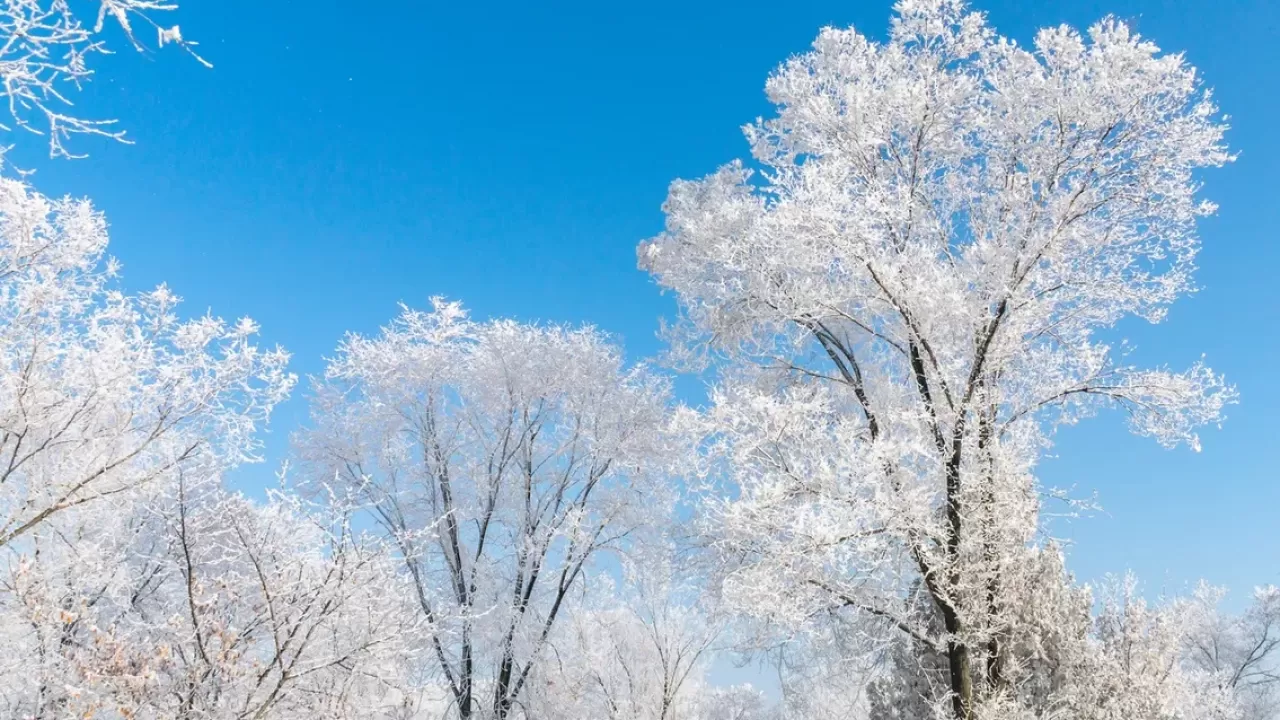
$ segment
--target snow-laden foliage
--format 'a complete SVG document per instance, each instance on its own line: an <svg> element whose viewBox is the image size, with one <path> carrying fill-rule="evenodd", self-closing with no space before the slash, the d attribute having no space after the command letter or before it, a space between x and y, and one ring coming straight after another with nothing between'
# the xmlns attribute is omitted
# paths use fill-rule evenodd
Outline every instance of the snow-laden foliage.
<svg viewBox="0 0 1280 720"><path fill-rule="evenodd" d="M1070 718L1074 720L1108 720L1124 718L1167 718L1217 720L1240 717L1235 694L1224 684L1224 673L1203 670L1189 661L1183 646L1196 626L1195 606L1181 600L1151 606L1141 597L1133 577L1108 582L1096 598L1090 588L1076 586L1064 570L1061 553L1052 548L1026 552L1019 572L1024 583L1018 606L1008 614L1004 638L1006 654L986 657L988 676L998 673L1006 692L979 695L972 711L977 718ZM902 720L913 717L943 716L952 710L947 701L950 669L946 652L899 640L889 654L891 670L872 681L869 717L875 720Z"/></svg>
<svg viewBox="0 0 1280 720"><path fill-rule="evenodd" d="M349 336L315 388L312 429L302 433L298 444L315 488L337 488L363 499L375 524L398 549L414 584L419 611L435 628L428 667L448 689L457 717L529 717L522 698L540 663L554 657L553 634L559 616L580 600L594 563L606 552L630 547L636 535L666 515L672 499L665 472L679 449L668 425L668 383L643 367L624 368L619 350L595 330L469 320L459 304L436 300L432 312L406 311L377 337Z"/></svg>
<svg viewBox="0 0 1280 720"><path fill-rule="evenodd" d="M1221 684L1236 695L1241 705L1244 720L1272 720L1280 716L1280 588L1270 586L1256 587L1249 607L1238 616L1221 613L1218 606L1225 594L1223 590L1202 585L1187 603L1192 623L1186 640L1189 660L1193 666L1218 677Z"/></svg>
<svg viewBox="0 0 1280 720"><path fill-rule="evenodd" d="M0 7L0 97L4 97L15 128L47 137L50 155L56 158L78 158L66 143L75 135L98 135L126 142L123 130L115 127L115 120L85 118L75 112L73 94L93 77L92 60L97 55L110 53L103 32L112 25L136 51L148 51L140 31L155 32L156 46L177 45L206 67L211 65L195 51L196 43L184 39L178 26L165 27L155 21L156 14L178 10L178 4L168 0L94 0L87 4L71 0L6 0ZM84 22L83 10L96 6L90 22Z"/></svg>
<svg viewBox="0 0 1280 720"><path fill-rule="evenodd" d="M176 297L165 288L133 296L116 289L117 264L106 257L105 221L85 201L47 199L17 181L0 180L0 549L0 715L17 718L114 717L118 718L349 717L354 706L371 718L393 697L387 716L416 701L402 675L420 620L402 607L409 587L388 547L354 535L339 504L310 510L289 494L258 505L218 489L219 473L258 456L261 425L294 384L284 351L258 349L252 320L179 319Z"/></svg>
<svg viewBox="0 0 1280 720"><path fill-rule="evenodd" d="M81 3L74 0L7 0L0 4L0 95L7 103L7 111L16 128L47 137L49 152L52 157L78 157L64 144L74 135L97 135L127 142L124 131L117 128L115 120L89 119L74 112L73 94L95 74L90 65L96 55L110 53L103 32L113 25L136 51L148 51L139 30L156 34L156 47L172 44L181 47L205 66L210 64L194 52L196 43L184 39L179 26L165 27L156 22L156 13L175 11L178 3L167 0L97 0ZM96 11L87 25L82 12L91 5ZM13 129L0 124L2 130Z"/></svg>
<svg viewBox="0 0 1280 720"><path fill-rule="evenodd" d="M1020 682L1019 612L1038 588L1026 565L1038 532L1037 461L1057 427L1109 406L1127 411L1132 429L1165 445L1199 448L1198 427L1219 422L1235 391L1200 362L1183 372L1130 368L1098 334L1130 316L1158 322L1175 299L1192 291L1197 219L1214 208L1197 197L1196 170L1228 163L1223 121L1193 68L1110 18L1081 33L1067 27L1044 29L1027 48L997 34L958 0L901 0L885 43L851 30L824 29L810 51L785 63L766 83L777 114L746 127L753 163L734 162L702 180L675 182L666 203L666 231L640 247L640 263L678 297L683 317L671 333L677 360L716 365L720 379L704 421L710 461L731 483L707 502L708 533L726 560L725 591L740 610L782 627L813 628L837 616L858 616L869 649L887 641L909 643L918 662L939 655L946 683L922 700L952 718L1011 717L1050 711L1026 701ZM1154 698L1126 718L1163 718L1173 700Z"/></svg>
<svg viewBox="0 0 1280 720"><path fill-rule="evenodd" d="M775 705L769 700L764 692L748 684L733 685L708 688L700 700L698 714L687 718L691 720L774 720L778 717Z"/></svg>
<svg viewBox="0 0 1280 720"><path fill-rule="evenodd" d="M136 505L134 512L121 515L91 514L93 522L67 527L68 515L50 524L62 532L40 532L30 552L10 560L0 586L0 633L7 651L0 666L0 713L13 718L101 717L126 719L287 717L292 718L394 718L418 702L406 673L421 625L406 604L409 592L388 547L353 533L346 517L304 507L293 495L278 495L260 505L213 487L189 488L184 480L170 492Z"/></svg>
<svg viewBox="0 0 1280 720"><path fill-rule="evenodd" d="M1130 577L1090 589L1071 578L1058 544L1042 533L1036 465L1059 427L1111 406L1128 414L1134 432L1199 450L1198 428L1219 422L1236 392L1200 362L1183 372L1132 367L1104 341L1126 317L1161 321L1174 299L1192 292L1197 220L1214 208L1198 198L1197 170L1227 163L1223 120L1191 67L1108 18L1085 32L1047 28L1026 48L998 35L957 0L901 0L886 41L830 28L767 82L777 113L746 128L754 159L671 188L665 232L640 248L641 263L681 301L672 357L717 371L706 411L674 407L666 378L622 361L622 351L595 329L471 320L459 304L437 300L429 313L407 309L377 336L348 335L314 386L311 423L294 445L302 492L287 483L256 502L222 487L225 471L260 457L260 430L294 383L284 351L259 349L252 320L182 319L169 289L129 295L118 288L103 219L85 201L47 199L20 182L0 181L0 716L18 718L376 720L1273 720L1280 705L1280 590L1261 587L1243 615L1220 612L1221 591L1205 586L1188 598L1148 604ZM98 22L86 28L64 0L13 0L0 8L0 73L17 127L47 133L55 156L75 132L122 137L109 125L62 114L111 21L139 48L137 28L150 23L161 45L192 46L148 14L176 9L168 0L97 0ZM749 685L716 685L712 665L726 647L777 667L780 698Z"/></svg>
<svg viewBox="0 0 1280 720"><path fill-rule="evenodd" d="M263 350L252 342L258 328L247 318L231 324L213 316L184 321L177 316L177 298L165 286L141 295L126 295L115 287L116 264L104 256L107 240L105 221L86 201L47 199L17 181L0 180L0 401L0 549L20 542L42 523L71 508L103 504L129 505L130 493L176 477L179 472L206 477L256 456L260 441L255 435L273 406L287 395L295 379L284 369L289 356L280 349Z"/></svg>
<svg viewBox="0 0 1280 720"><path fill-rule="evenodd" d="M626 563L623 583L615 588L606 576L595 580L607 584L591 594L589 603L577 607L560 628L555 662L543 664L527 701L531 716L548 720L574 720L588 717L603 720L698 720L711 717L705 704L714 689L707 683L706 668L724 628L699 585L668 553L652 548Z"/></svg>

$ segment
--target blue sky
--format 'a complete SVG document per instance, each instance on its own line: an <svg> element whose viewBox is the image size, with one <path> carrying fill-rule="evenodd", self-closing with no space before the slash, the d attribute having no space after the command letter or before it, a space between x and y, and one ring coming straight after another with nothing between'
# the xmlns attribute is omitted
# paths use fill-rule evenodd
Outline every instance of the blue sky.
<svg viewBox="0 0 1280 720"><path fill-rule="evenodd" d="M439 3L331 1L189 0L176 19L215 67L207 71L171 48L147 57L123 52L100 63L101 76L78 101L83 113L123 118L136 146L79 140L88 160L39 165L35 182L44 192L89 195L107 214L128 287L140 290L165 281L187 300L187 312L255 317L267 340L292 350L298 374L317 373L345 331L372 332L396 314L399 300L422 307L436 293L463 300L477 316L592 323L621 337L633 359L657 353L657 319L675 307L635 265L634 245L661 229L660 205L672 178L701 176L747 151L738 127L769 110L762 87L771 68L805 48L822 25L852 25L879 36L888 27L889 1L861 2ZM1047 483L1096 490L1107 512L1054 527L1072 538L1071 567L1085 580L1133 568L1152 591L1180 589L1200 577L1242 591L1260 582L1280 583L1280 421L1280 289L1274 169L1279 167L1280 8L1267 0L1020 2L980 2L999 31L1027 43L1037 27L1065 22L1081 26L1111 12L1199 67L1233 122L1228 141L1243 154L1234 166L1205 175L1208 196L1221 204L1220 216L1203 224L1202 293L1178 305L1160 327L1125 325L1141 363L1187 366L1201 355L1238 385L1244 398L1222 430L1207 432L1204 452L1169 451L1125 434L1119 418L1105 417L1068 430L1042 469ZM269 457L282 458L290 431L306 414L301 391L276 417L269 440ZM235 481L250 489L270 477L269 467L241 471Z"/></svg>

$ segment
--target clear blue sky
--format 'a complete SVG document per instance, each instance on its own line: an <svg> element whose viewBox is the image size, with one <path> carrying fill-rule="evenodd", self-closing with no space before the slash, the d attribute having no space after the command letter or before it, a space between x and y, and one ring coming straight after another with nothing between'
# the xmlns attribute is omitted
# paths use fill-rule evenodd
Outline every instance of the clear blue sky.
<svg viewBox="0 0 1280 720"><path fill-rule="evenodd" d="M81 140L91 159L42 166L34 181L44 192L89 195L106 212L113 229L112 252L124 262L126 285L137 290L168 281L193 314L250 315L263 324L265 340L291 349L299 375L318 372L345 330L372 331L395 315L398 300L421 306L435 293L461 299L478 315L593 323L622 337L632 358L655 354L657 318L674 307L635 266L634 245L661 229L660 203L672 178L701 176L747 151L738 127L770 109L761 92L768 72L788 55L805 50L821 25L853 25L879 35L887 28L890 2L651 2L647 3L381 2L374 11L355 1L189 1L176 18L216 68L205 70L170 47L150 58L123 52L101 64L103 75L80 100L82 112L124 118L136 146ZM1186 366L1202 353L1241 388L1243 399L1222 431L1208 432L1203 453L1168 451L1124 434L1119 418L1102 418L1066 432L1042 472L1049 483L1097 489L1107 513L1056 527L1075 540L1070 564L1084 580L1131 567L1154 589L1180 589L1198 577L1238 589L1280 580L1280 387L1280 258L1275 174L1280 154L1280 9L1270 0L1082 0L1071 3L994 1L980 4L1000 31L1026 43L1037 27L1065 22L1083 26L1109 12L1127 19L1166 49L1187 51L1233 118L1229 141L1243 156L1233 167L1206 175L1207 195L1221 204L1220 216L1203 224L1202 293L1178 305L1161 327L1125 326L1143 363ZM278 414L269 442L271 459L283 457L289 432L306 414L302 393ZM241 472L236 481L250 488L270 476L261 466Z"/></svg>

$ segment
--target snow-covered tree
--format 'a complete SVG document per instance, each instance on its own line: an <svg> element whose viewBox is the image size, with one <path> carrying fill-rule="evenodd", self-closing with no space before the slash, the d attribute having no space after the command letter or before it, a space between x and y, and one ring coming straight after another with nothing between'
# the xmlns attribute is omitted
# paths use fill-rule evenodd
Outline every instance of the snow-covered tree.
<svg viewBox="0 0 1280 720"><path fill-rule="evenodd" d="M232 324L210 316L184 321L177 316L178 299L165 287L134 296L116 286L117 264L106 256L106 222L86 201L48 199L15 180L0 180L0 493L0 631L6 651L0 667L0 706L11 717L62 717L117 712L123 717L176 717L156 695L206 692L193 678L214 682L220 676L210 668L196 673L190 652L201 631L181 624L199 617L183 573L173 549L188 533L175 531L173 508L187 509L173 494L189 484L211 488L220 473L258 456L260 427L293 385L284 351L260 349L252 342L257 328L248 318ZM268 547L265 534L283 508L254 508L227 497L201 507L190 519L204 528L195 542L207 555L201 577L227 571L233 553L223 534L242 522L241 555L261 553L300 572L278 571L273 597L289 597L324 550L313 543L306 554L283 556L302 547ZM214 593L207 600L213 614L220 602L234 605L229 614L262 610L246 597ZM239 578L224 576L208 581L239 589ZM299 520L281 536L299 536ZM258 663L263 658L249 653L243 661Z"/></svg>
<svg viewBox="0 0 1280 720"><path fill-rule="evenodd" d="M776 706L770 702L764 692L748 684L709 688L701 698L701 708L698 720L774 720L778 718Z"/></svg>
<svg viewBox="0 0 1280 720"><path fill-rule="evenodd" d="M298 445L314 488L334 487L363 499L384 536L399 548L421 615L436 628L429 651L431 668L452 696L451 714L461 718L529 716L523 697L540 664L553 656L556 623L590 586L585 579L603 553L628 547L636 533L665 515L671 502L664 475L678 447L668 436L668 383L642 367L624 369L619 350L595 330L468 320L460 305L437 300L431 312L406 311L377 337L349 336L315 388L312 429L301 434Z"/></svg>
<svg viewBox="0 0 1280 720"><path fill-rule="evenodd" d="M130 493L184 473L207 477L255 456L260 442L255 434L273 406L288 394L294 379L285 369L288 355L279 349L262 350L252 342L257 326L247 318L231 324L212 316L182 321L176 314L177 299L165 286L137 296L122 294L112 282L118 266L106 256L106 222L86 201L47 199L17 181L0 180L0 548L12 546L46 521L72 508L108 503L130 504Z"/></svg>
<svg viewBox="0 0 1280 720"><path fill-rule="evenodd" d="M70 524L65 514L37 533L33 551L12 562L0 588L0 630L7 651L0 665L0 706L14 718L97 717L124 718L396 718L417 701L406 671L421 624L407 609L406 580L388 546L353 533L344 514L304 507L294 495L275 494L265 503L255 503L208 483L192 488L182 479L169 492L136 504L134 513L116 517L92 510L95 519L55 533Z"/></svg>
<svg viewBox="0 0 1280 720"><path fill-rule="evenodd" d="M528 703L531 716L548 720L571 720L588 717L603 720L704 720L703 705L710 688L705 674L724 626L696 579L670 552L650 548L638 558L625 558L624 581L616 588L610 576L597 576L594 581L603 585L585 603L575 606L560 628L555 662L545 664L532 684Z"/></svg>
<svg viewBox="0 0 1280 720"><path fill-rule="evenodd" d="M1193 611L1193 624L1187 640L1187 651L1192 665L1216 676L1223 685L1234 691L1242 707L1244 720L1274 720L1280 717L1280 588L1265 586L1255 589L1252 602L1241 615L1224 614L1218 606L1224 594L1221 590L1201 585L1190 604Z"/></svg>
<svg viewBox="0 0 1280 720"><path fill-rule="evenodd" d="M1136 581L1129 576L1103 587L1100 610L1094 620L1087 650L1078 654L1084 661L1073 670L1077 676L1065 686L1059 712L1086 719L1135 718L1201 718L1208 720L1238 717L1239 710L1233 693L1219 682L1215 674L1184 665L1183 644L1193 624L1185 602L1173 602L1159 606L1150 605L1138 594Z"/></svg>
<svg viewBox="0 0 1280 720"><path fill-rule="evenodd" d="M975 716L1005 720L1061 717L1076 720L1109 720L1118 718L1224 720L1241 717L1239 699L1220 674L1188 663L1184 646L1198 625L1198 605L1181 599L1153 606L1142 597L1133 576L1106 581L1096 599L1091 587L1077 585L1065 570L1061 553L1051 546L1027 550L1019 567L1019 601L1007 618L1004 654L995 659L1005 691L976 698ZM902 720L948 713L949 670L946 653L900 637L890 649L886 671L877 674L869 689L871 720Z"/></svg>
<svg viewBox="0 0 1280 720"><path fill-rule="evenodd" d="M1042 30L1027 48L999 36L957 0L900 0L887 41L877 42L853 30L824 29L809 52L785 63L766 83L778 114L745 129L758 169L737 162L702 180L674 182L666 206L666 231L640 247L640 263L679 298L683 319L671 332L677 360L714 362L721 373L707 417L709 453L734 487L707 502L709 528L726 561L725 593L743 612L787 626L815 625L836 614L856 616L872 640L910 642L917 658L938 656L945 671L946 715L963 720L1020 698L1011 672L1016 643L1038 641L1014 633L1027 584L1025 561L1039 534L1035 464L1057 428L1110 405L1127 412L1132 429L1165 445L1199 446L1196 428L1218 422L1235 392L1200 362L1185 372L1133 368L1098 335L1128 316L1159 322L1175 299L1192 291L1197 219L1214 209L1196 196L1195 170L1228 162L1222 119L1194 69L1110 18L1081 33L1066 26Z"/></svg>
<svg viewBox="0 0 1280 720"><path fill-rule="evenodd" d="M779 709L782 720L805 720L820 718L835 720L865 720L872 716L868 689L875 679L883 677L891 655L879 638L871 639L856 619L832 613L829 623L816 624L786 638L784 642L769 649L767 657L775 667L780 687ZM904 677L912 674L905 667L896 668Z"/></svg>

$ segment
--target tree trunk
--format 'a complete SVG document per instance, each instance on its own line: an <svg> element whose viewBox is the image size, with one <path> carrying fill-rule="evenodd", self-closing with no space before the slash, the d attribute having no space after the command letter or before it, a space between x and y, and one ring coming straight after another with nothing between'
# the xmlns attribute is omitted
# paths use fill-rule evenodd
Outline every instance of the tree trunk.
<svg viewBox="0 0 1280 720"><path fill-rule="evenodd" d="M972 676L968 648L963 644L953 639L948 644L948 657L952 695L953 713L956 720L972 720L973 695Z"/></svg>

